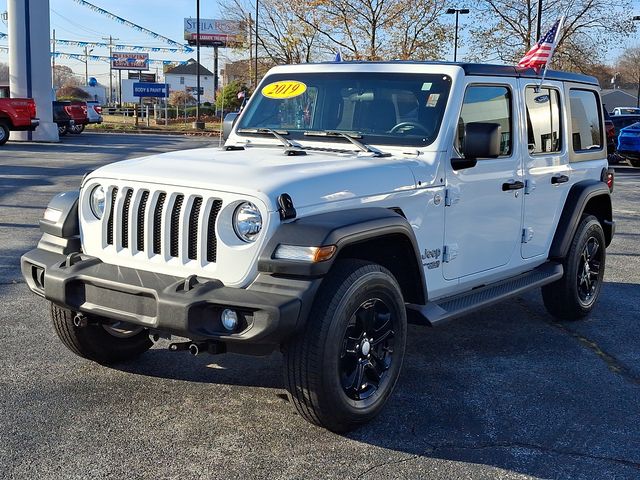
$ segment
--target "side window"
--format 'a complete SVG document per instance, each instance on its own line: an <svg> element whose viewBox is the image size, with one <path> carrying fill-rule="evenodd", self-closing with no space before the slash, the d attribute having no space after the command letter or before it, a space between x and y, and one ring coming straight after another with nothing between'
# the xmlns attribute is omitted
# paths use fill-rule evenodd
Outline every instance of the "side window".
<svg viewBox="0 0 640 480"><path fill-rule="evenodd" d="M510 156L512 149L512 124L511 91L505 86L469 86L465 94L461 115L458 121L458 132L456 146L459 151L462 144L464 135L464 128L467 123L479 122L486 123L496 123L500 125L502 134L500 146L501 156Z"/></svg>
<svg viewBox="0 0 640 480"><path fill-rule="evenodd" d="M185 77L180 77L180 84L183 85L185 84Z"/></svg>
<svg viewBox="0 0 640 480"><path fill-rule="evenodd" d="M525 91L525 98L527 117L527 128L529 152L532 154L536 154L560 152L562 147L560 116L559 92L552 89L541 89L537 90L533 87L527 87Z"/></svg>
<svg viewBox="0 0 640 480"><path fill-rule="evenodd" d="M570 91L571 117L571 129L572 143L574 152L580 152L596 150L601 150L603 146L601 123L601 113L598 100L595 92L586 90L572 89Z"/></svg>

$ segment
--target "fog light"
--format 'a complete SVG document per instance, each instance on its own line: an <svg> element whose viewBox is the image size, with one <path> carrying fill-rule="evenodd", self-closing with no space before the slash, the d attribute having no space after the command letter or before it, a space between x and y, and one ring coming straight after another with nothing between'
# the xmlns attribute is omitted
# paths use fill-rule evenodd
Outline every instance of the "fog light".
<svg viewBox="0 0 640 480"><path fill-rule="evenodd" d="M235 311L228 309L224 309L221 316L222 323L225 329L229 331L234 331L238 324L238 316Z"/></svg>

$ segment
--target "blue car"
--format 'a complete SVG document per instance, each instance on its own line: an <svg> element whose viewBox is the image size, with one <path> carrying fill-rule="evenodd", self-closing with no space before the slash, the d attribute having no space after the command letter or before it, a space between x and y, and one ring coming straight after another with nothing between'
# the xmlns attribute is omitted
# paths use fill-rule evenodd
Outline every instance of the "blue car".
<svg viewBox="0 0 640 480"><path fill-rule="evenodd" d="M625 158L635 167L640 167L640 122L638 122L621 129L619 134L617 150L619 155Z"/></svg>

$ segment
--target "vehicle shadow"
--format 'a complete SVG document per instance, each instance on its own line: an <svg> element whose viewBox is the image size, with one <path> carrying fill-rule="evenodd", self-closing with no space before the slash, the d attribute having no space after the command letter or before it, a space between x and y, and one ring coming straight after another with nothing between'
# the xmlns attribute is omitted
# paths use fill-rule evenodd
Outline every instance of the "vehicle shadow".
<svg viewBox="0 0 640 480"><path fill-rule="evenodd" d="M605 283L600 303L589 319L579 323L556 322L546 313L538 292L528 294L437 328L410 325L407 352L402 374L394 394L382 414L369 424L347 435L349 439L424 458L477 463L544 478L633 478L640 474L640 425L636 420L640 405L640 347L634 339L639 338L640 290L637 284ZM139 361L118 365L117 369L136 374L196 382L283 389L281 358L279 354L261 358L244 357L239 355L199 356L153 349Z"/></svg>

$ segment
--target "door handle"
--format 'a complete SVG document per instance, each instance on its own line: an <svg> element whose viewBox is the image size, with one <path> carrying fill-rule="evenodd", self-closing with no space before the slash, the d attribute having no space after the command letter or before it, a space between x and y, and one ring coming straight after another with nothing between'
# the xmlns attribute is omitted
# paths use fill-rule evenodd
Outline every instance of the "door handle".
<svg viewBox="0 0 640 480"><path fill-rule="evenodd" d="M569 181L569 177L566 175L556 175L551 178L551 183L554 184L558 184L565 183Z"/></svg>
<svg viewBox="0 0 640 480"><path fill-rule="evenodd" d="M502 191L507 191L523 189L525 186L524 182L520 181L515 181L511 180L513 181L506 182L502 184Z"/></svg>

